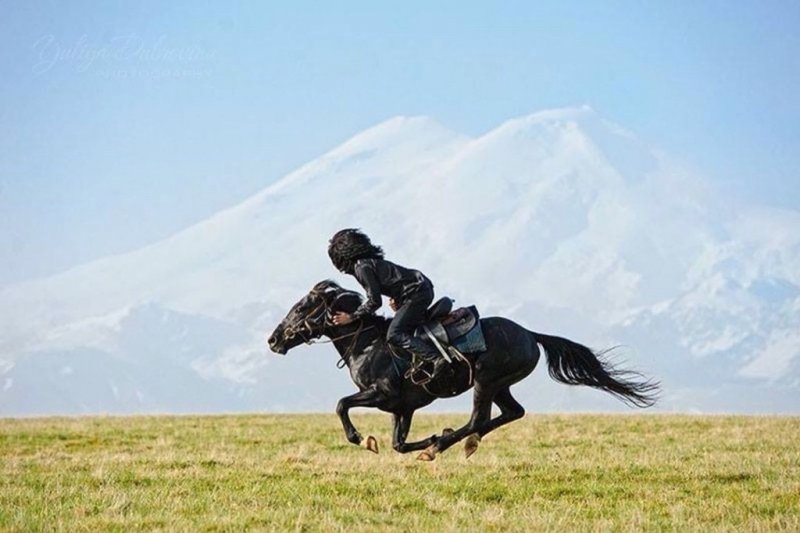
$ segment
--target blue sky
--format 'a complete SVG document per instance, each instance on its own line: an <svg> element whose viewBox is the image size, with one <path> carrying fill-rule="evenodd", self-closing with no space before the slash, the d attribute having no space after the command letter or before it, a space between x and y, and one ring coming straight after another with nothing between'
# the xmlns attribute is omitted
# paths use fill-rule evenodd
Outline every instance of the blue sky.
<svg viewBox="0 0 800 533"><path fill-rule="evenodd" d="M551 107L586 104L696 167L727 192L760 203L800 209L800 2L568 2L442 3L406 2L401 6L371 3L221 3L202 6L197 2L34 2L0 0L0 285L55 272L100 256L125 251L168 235L238 201L370 125L397 114L426 114L465 134L480 134L508 118Z"/></svg>

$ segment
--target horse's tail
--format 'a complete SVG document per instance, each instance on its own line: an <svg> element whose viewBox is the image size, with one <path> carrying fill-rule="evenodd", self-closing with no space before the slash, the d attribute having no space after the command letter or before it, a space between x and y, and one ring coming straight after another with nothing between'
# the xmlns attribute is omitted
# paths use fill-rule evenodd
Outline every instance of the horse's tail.
<svg viewBox="0 0 800 533"><path fill-rule="evenodd" d="M564 338L534 333L536 340L545 348L549 375L557 381L571 385L585 385L606 391L630 405L642 408L649 407L655 404L660 388L659 383L648 379L636 372L617 369L603 357L608 351L597 353L582 345Z"/></svg>

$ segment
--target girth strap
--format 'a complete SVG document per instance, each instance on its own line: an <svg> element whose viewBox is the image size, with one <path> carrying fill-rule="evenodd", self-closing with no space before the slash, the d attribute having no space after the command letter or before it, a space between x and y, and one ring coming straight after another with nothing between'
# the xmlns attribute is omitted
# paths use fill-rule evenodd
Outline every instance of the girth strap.
<svg viewBox="0 0 800 533"><path fill-rule="evenodd" d="M427 325L423 325L423 328L427 336L432 342L437 349L448 363L453 362L450 356L444 348L439 341L433 334L429 327Z"/></svg>

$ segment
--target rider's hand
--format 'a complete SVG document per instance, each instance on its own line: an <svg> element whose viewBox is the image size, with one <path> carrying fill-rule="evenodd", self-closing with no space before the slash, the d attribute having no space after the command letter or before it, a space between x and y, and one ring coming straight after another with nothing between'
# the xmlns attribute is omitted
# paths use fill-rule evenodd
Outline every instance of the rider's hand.
<svg viewBox="0 0 800 533"><path fill-rule="evenodd" d="M390 298L389 301L389 306L391 309L391 310L396 312L397 311L399 306L398 306L396 301L392 298Z"/></svg>
<svg viewBox="0 0 800 533"><path fill-rule="evenodd" d="M351 314L343 312L337 312L333 317L332 321L336 325L346 325L352 322L353 318Z"/></svg>

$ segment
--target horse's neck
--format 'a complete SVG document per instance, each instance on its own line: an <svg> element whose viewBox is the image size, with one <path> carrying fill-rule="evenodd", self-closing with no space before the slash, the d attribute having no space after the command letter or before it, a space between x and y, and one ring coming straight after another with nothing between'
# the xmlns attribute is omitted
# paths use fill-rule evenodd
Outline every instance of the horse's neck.
<svg viewBox="0 0 800 533"><path fill-rule="evenodd" d="M384 335L383 334L379 323L371 323L355 322L344 326L338 326L331 331L329 336L333 339L333 343L340 356L348 366L352 362L366 355L367 348L373 345L377 337Z"/></svg>

